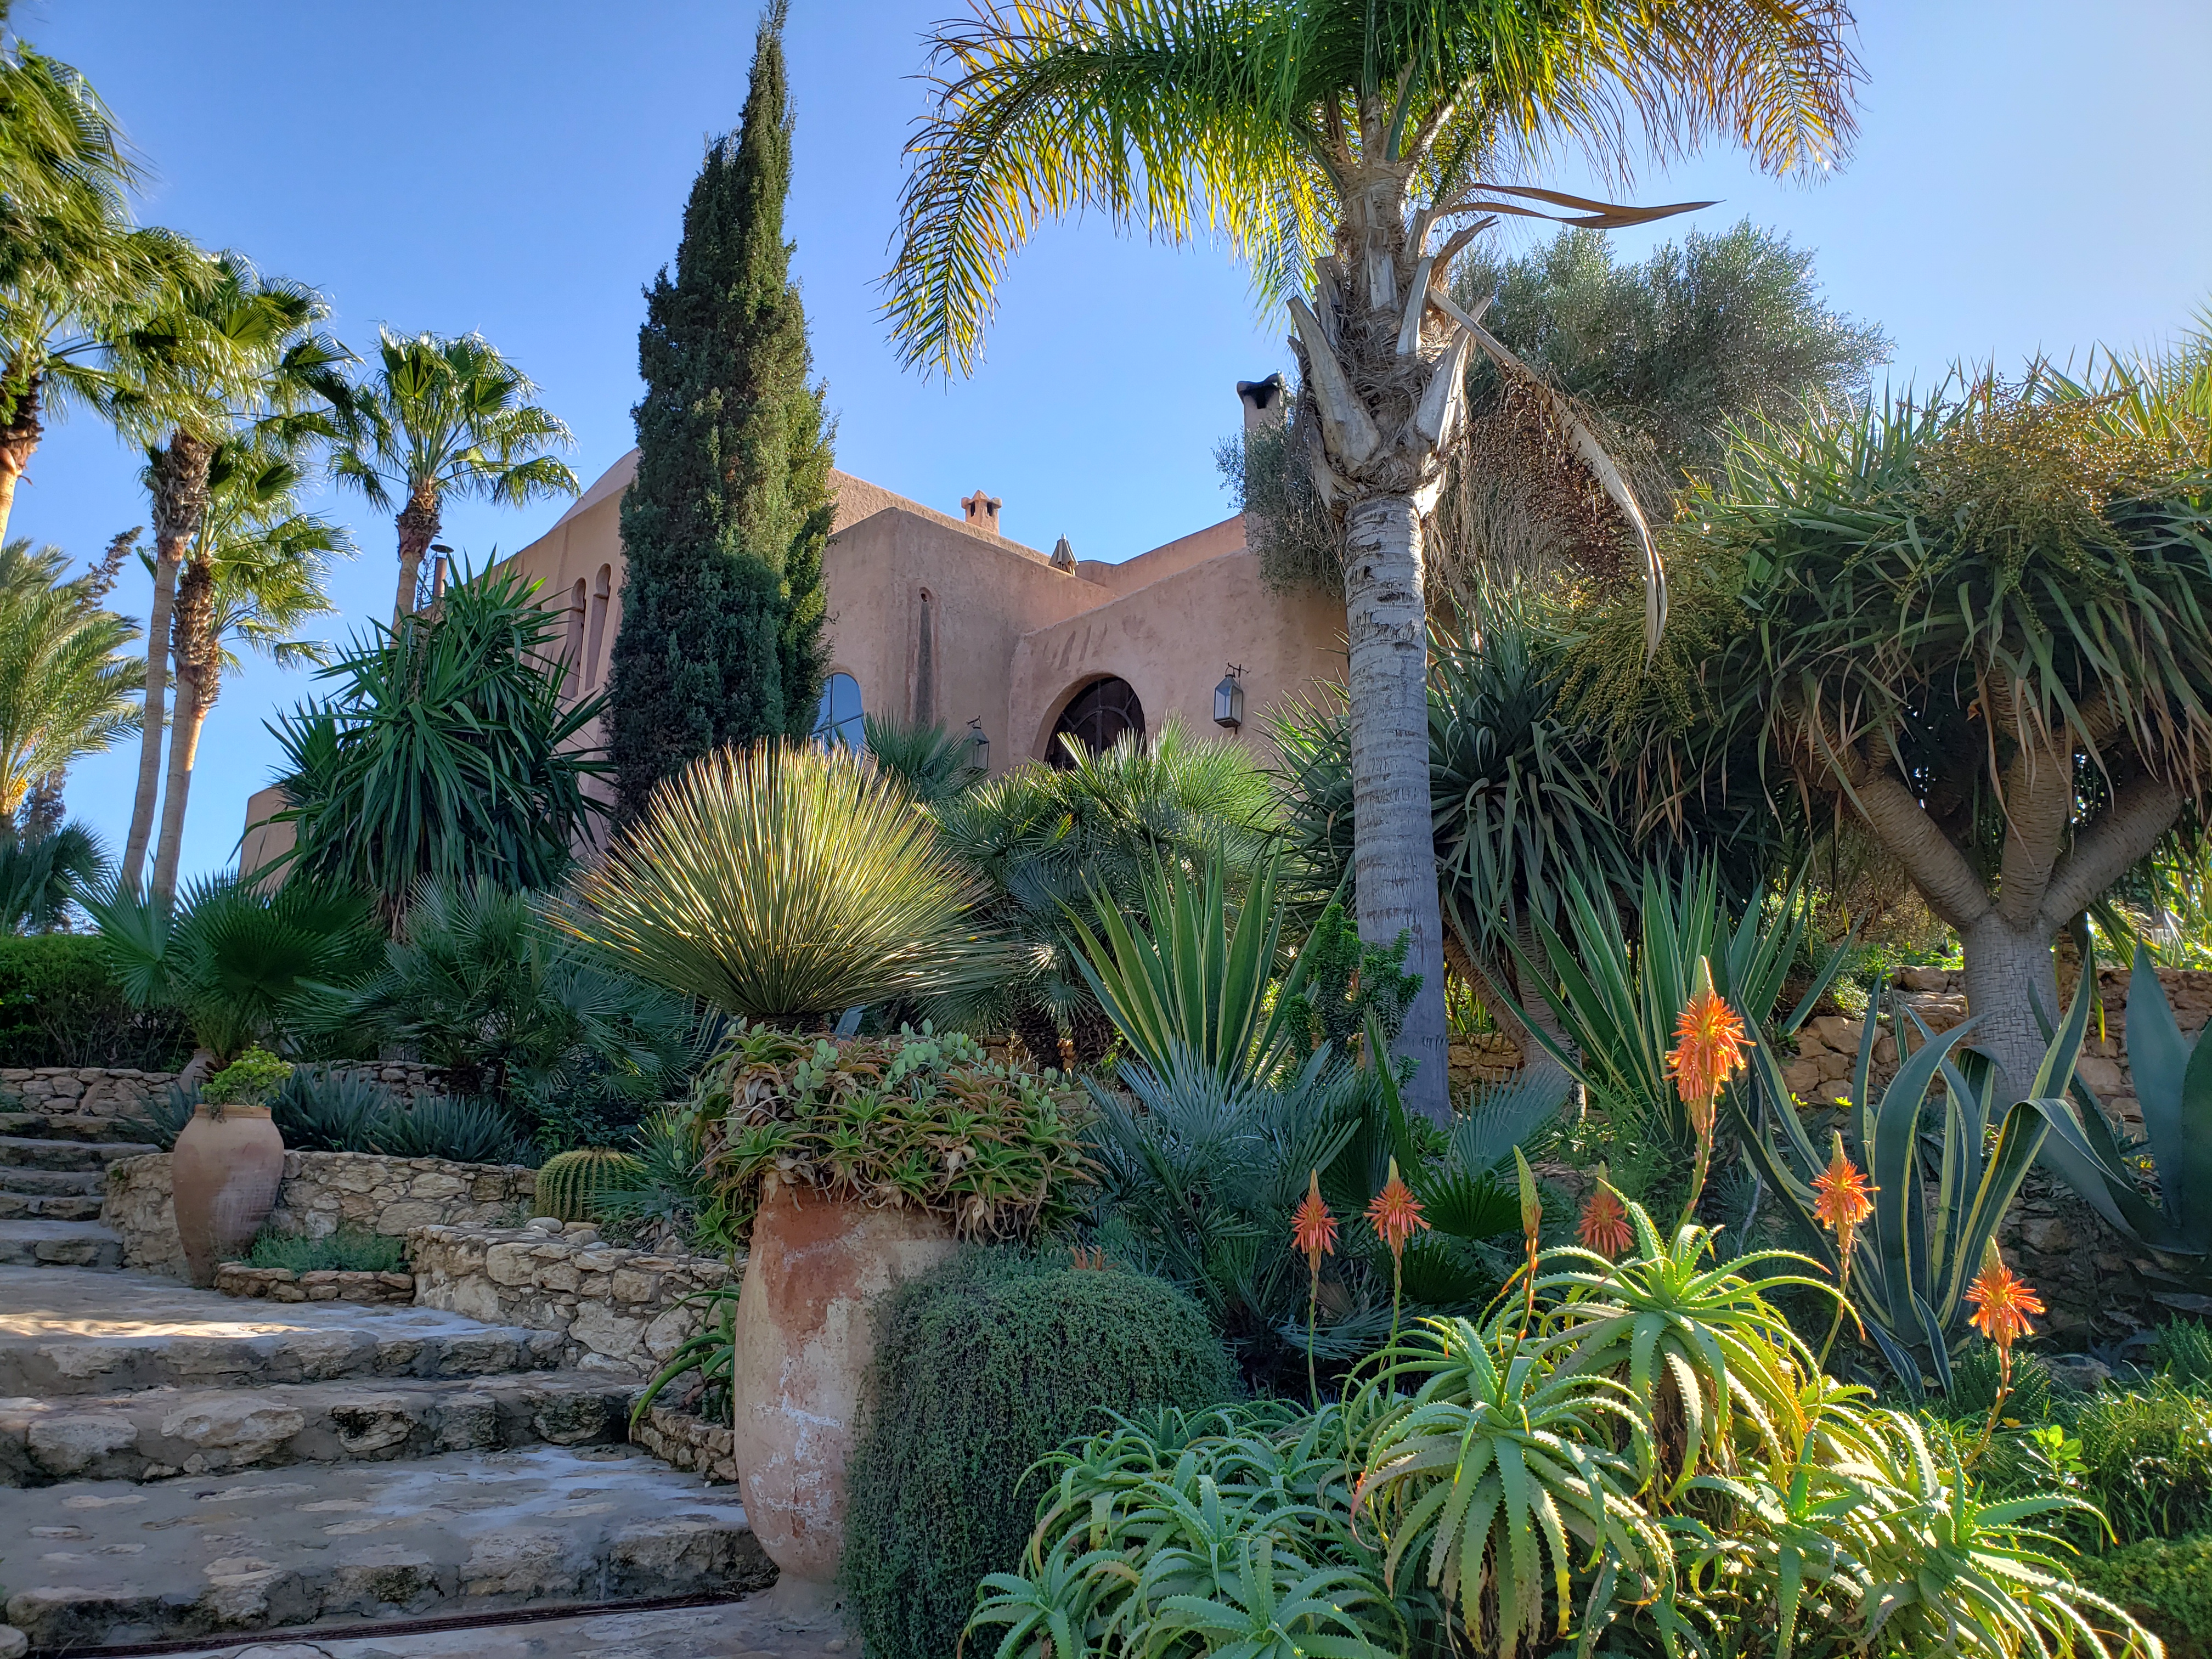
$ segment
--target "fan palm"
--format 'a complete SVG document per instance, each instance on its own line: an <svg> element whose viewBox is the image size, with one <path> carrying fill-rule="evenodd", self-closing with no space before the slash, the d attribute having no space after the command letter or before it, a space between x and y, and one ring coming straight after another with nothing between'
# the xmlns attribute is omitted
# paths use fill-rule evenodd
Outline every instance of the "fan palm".
<svg viewBox="0 0 2212 1659"><path fill-rule="evenodd" d="M0 826L0 933L51 933L64 923L70 902L98 883L105 872L106 860L97 840L82 823L70 823L46 835L27 831L12 824Z"/></svg>
<svg viewBox="0 0 2212 1659"><path fill-rule="evenodd" d="M1355 858L1361 936L1385 945L1409 929L1423 988L1399 1042L1421 1064L1417 1099L1433 1115L1448 1110L1441 925L1428 823L1423 527L1463 418L1465 368L1473 349L1519 375L1518 360L1436 286L1481 230L1504 216L1563 217L1595 229L1638 223L1681 209L1625 209L1509 181L1563 143L1623 172L1640 137L1662 154L1726 133L1771 171L1835 161L1851 136L1849 13L1833 0L1583 0L1503 9L1468 0L1107 0L1018 6L984 3L934 35L937 106L912 141L902 243L888 277L890 319L908 362L965 371L975 362L992 296L1007 259L1041 220L1095 207L1117 224L1182 240L1220 233L1253 264L1263 295L1288 301L1304 378L1296 425L1318 488L1342 533L1359 843ZM1645 571L1647 632L1657 633L1664 588L1648 532L1621 476L1586 428L1530 378L1532 403L1612 508L1591 514L1590 551L1603 560L1633 537Z"/></svg>
<svg viewBox="0 0 2212 1659"><path fill-rule="evenodd" d="M19 539L0 549L0 815L12 821L37 781L65 771L78 757L103 751L139 725L139 710L132 695L140 665L122 650L137 635L134 623L99 605L86 578L61 580L67 556L51 546L33 552L27 540Z"/></svg>
<svg viewBox="0 0 2212 1659"><path fill-rule="evenodd" d="M172 621L179 576L202 530L217 449L225 442L276 432L291 443L330 428L326 411L348 396L337 370L349 355L319 327L329 313L324 296L299 284L264 276L238 253L173 258L159 291L118 339L111 354L110 408L121 427L147 445L154 538L154 592L149 613L143 726L137 794L119 874L125 885L136 885L155 828L167 698Z"/></svg>
<svg viewBox="0 0 2212 1659"><path fill-rule="evenodd" d="M173 617L171 649L176 668L175 703L151 885L157 895L173 891L199 738L220 692L223 669L239 665L229 646L234 641L285 666L321 660L324 647L297 636L301 623L334 610L324 585L330 560L352 552L349 533L319 515L298 511L298 490L306 475L292 456L237 443L225 443L210 463L209 502L178 586Z"/></svg>
<svg viewBox="0 0 2212 1659"><path fill-rule="evenodd" d="M575 495L580 486L569 467L545 452L572 443L567 426L531 400L537 386L480 335L404 337L382 330L377 359L355 392L353 428L331 459L334 476L356 489L374 508L395 513L399 568L392 626L415 610L421 562L441 530L444 502L449 498L481 498L511 507L557 495Z"/></svg>

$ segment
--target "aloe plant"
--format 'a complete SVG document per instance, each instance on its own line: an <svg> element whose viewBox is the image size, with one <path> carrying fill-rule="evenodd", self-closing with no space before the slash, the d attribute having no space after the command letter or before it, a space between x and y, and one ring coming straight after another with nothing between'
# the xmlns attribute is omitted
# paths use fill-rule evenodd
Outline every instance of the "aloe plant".
<svg viewBox="0 0 2212 1659"><path fill-rule="evenodd" d="M2116 1229L2149 1249L2199 1258L2212 1254L2212 1045L2186 1038L2181 1032L2148 952L2137 944L2128 990L2125 1034L2133 1086L2142 1112L2143 1135L2140 1140L2122 1140L2092 1091L2077 1074L2071 1091L2080 1107L2084 1144L2057 1140L2044 1148L2043 1160ZM2136 1172L2147 1155L2156 1176L2157 1195L2147 1194Z"/></svg>
<svg viewBox="0 0 2212 1659"><path fill-rule="evenodd" d="M1931 1380L1946 1395L1952 1389L1951 1353L1965 1341L1966 1291L2032 1165L2048 1145L2081 1158L2093 1155L2081 1125L2064 1097L2086 1029L2093 976L2085 975L2066 1020L2045 1052L2029 1097L1998 1108L1999 1069L1990 1057L1967 1044L1974 1018L1937 1036L1908 1007L1893 1007L1892 1027L1902 1065L1875 1100L1870 1077L1880 1005L1869 1008L1852 1075L1849 1138L1874 1184L1874 1213L1856 1235L1850 1281L1850 1304L1893 1372L1916 1395ZM1798 1118L1771 1046L1760 1036L1753 1046L1751 1091L1732 1090L1729 1098L1747 1158L1802 1225L1832 1275L1841 1265L1834 1242L1814 1218L1812 1180L1827 1162ZM1930 1091L1939 1076L1946 1086L1941 1105L1931 1108ZM1922 1129L1932 1109L1943 1127L1938 1134ZM1907 1021L1920 1040L1910 1043Z"/></svg>

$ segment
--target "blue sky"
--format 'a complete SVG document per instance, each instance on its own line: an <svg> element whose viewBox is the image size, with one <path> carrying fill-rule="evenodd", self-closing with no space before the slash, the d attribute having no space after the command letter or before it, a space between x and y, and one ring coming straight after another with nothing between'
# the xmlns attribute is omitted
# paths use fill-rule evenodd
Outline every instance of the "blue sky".
<svg viewBox="0 0 2212 1659"><path fill-rule="evenodd" d="M655 0L611 9L562 0L19 0L12 20L31 42L80 66L118 112L155 173L141 215L328 292L341 335L359 347L377 327L483 331L533 375L579 440L570 460L586 483L630 446L641 287L670 255L702 139L734 124L744 97L755 6ZM1724 149L1638 179L1634 200L1723 199L1697 218L1620 238L1634 255L1689 223L1719 228L1746 215L1814 249L1831 302L1890 331L1899 378L1927 378L1954 360L2155 343L2212 301L2212 215L2204 211L2212 119L2201 76L2212 54L2212 8L2201 0L2113 0L2091 10L2051 0L1862 0L1863 137L1847 168L1812 186L1769 181ZM1118 240L1098 222L1047 230L1014 264L981 373L949 386L900 370L875 313L910 123L922 107L921 33L963 0L794 0L788 40L799 128L789 229L846 470L947 511L977 486L1005 499L1006 532L1042 548L1065 532L1081 556L1119 560L1224 515L1212 450L1237 423L1232 382L1285 367L1279 326L1255 315L1244 279L1220 252ZM204 737L183 858L186 873L218 870L233 858L246 795L266 781L276 752L263 722L309 692L307 677L256 662L229 680ZM87 556L146 514L133 458L82 417L50 434L18 499L10 530ZM394 534L390 523L339 496L362 551L333 583L341 611L319 631L337 641L391 603ZM82 763L70 782L70 809L118 844L128 820L136 750ZM465 504L448 514L446 539L478 562L540 534L559 507L512 512ZM145 582L134 575L116 602L143 610Z"/></svg>

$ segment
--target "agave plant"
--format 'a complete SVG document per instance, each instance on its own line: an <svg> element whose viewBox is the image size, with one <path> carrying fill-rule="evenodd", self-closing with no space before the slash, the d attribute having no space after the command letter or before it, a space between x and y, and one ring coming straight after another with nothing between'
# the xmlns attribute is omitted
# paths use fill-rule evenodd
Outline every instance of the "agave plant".
<svg viewBox="0 0 2212 1659"><path fill-rule="evenodd" d="M929 818L849 750L768 744L705 756L656 793L643 817L616 838L604 863L581 884L586 912L573 924L603 943L644 979L744 1019L813 1025L852 1006L959 995L986 982L1001 958L969 917L980 890L940 848Z"/></svg>
<svg viewBox="0 0 2212 1659"><path fill-rule="evenodd" d="M1306 1058L1301 993L1310 963L1303 956L1278 984L1273 978L1282 942L1284 915L1276 898L1277 860L1270 857L1253 872L1240 903L1231 905L1229 855L1217 848L1196 877L1162 863L1147 873L1139 928L1105 895L1094 896L1098 934L1078 916L1070 919L1079 943L1076 962L1087 983L1139 1062L1162 1077L1184 1055L1229 1085L1269 1079Z"/></svg>
<svg viewBox="0 0 2212 1659"><path fill-rule="evenodd" d="M1871 1085L1872 1053L1880 1030L1879 1005L1870 1008L1852 1074L1849 1136L1873 1185L1873 1215L1856 1231L1850 1276L1850 1304L1893 1372L1915 1395L1931 1382L1947 1395L1952 1387L1951 1358L1966 1340L1966 1291L2039 1152L2051 1144L2083 1158L2094 1156L2064 1092L2086 1030L2094 975L2083 975L2069 1017L2043 1058L2030 1097L1998 1108L1999 1072L1989 1057L1966 1045L1973 1018L1937 1036L1906 1007L1893 1021L1901 1066L1876 1101ZM1772 1048L1759 1036L1751 1054L1752 1090L1730 1091L1742 1145L1755 1170L1792 1212L1832 1275L1842 1268L1838 1246L1816 1218L1813 1180L1828 1162L1799 1121ZM1932 1112L1943 1125L1940 1136L1923 1134L1923 1124ZM1946 1086L1940 1109L1930 1105L1930 1091L1939 1076ZM1908 1019L1921 1040L1912 1047L1905 1027Z"/></svg>
<svg viewBox="0 0 2212 1659"><path fill-rule="evenodd" d="M1632 1498L1638 1484L1629 1460L1610 1449L1615 1425L1639 1440L1651 1432L1646 1411L1632 1390L1606 1375L1554 1368L1543 1343L1499 1343L1468 1320L1427 1320L1380 1353L1370 1388L1384 1393L1411 1382L1412 1395L1387 1413L1369 1439L1353 1513L1370 1512L1387 1539L1384 1581L1393 1585L1407 1561L1460 1616L1474 1646L1505 1659L1566 1638L1575 1615L1569 1580L1593 1559L1605 1559L1644 1599L1673 1580L1673 1553L1667 1534ZM1607 1617L1612 1592L1592 1595L1582 1613L1593 1626Z"/></svg>

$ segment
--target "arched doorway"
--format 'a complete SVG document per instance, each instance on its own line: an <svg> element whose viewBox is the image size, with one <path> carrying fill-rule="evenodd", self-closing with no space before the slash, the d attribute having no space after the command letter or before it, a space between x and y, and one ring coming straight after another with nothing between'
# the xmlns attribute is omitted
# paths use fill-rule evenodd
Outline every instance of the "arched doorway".
<svg viewBox="0 0 2212 1659"><path fill-rule="evenodd" d="M1046 758L1049 765L1066 769L1073 765L1060 738L1071 735L1088 751L1094 754L1110 746L1125 732L1133 732L1140 743L1146 733L1144 709L1133 687L1119 678L1105 678L1085 687L1069 702L1052 730Z"/></svg>

